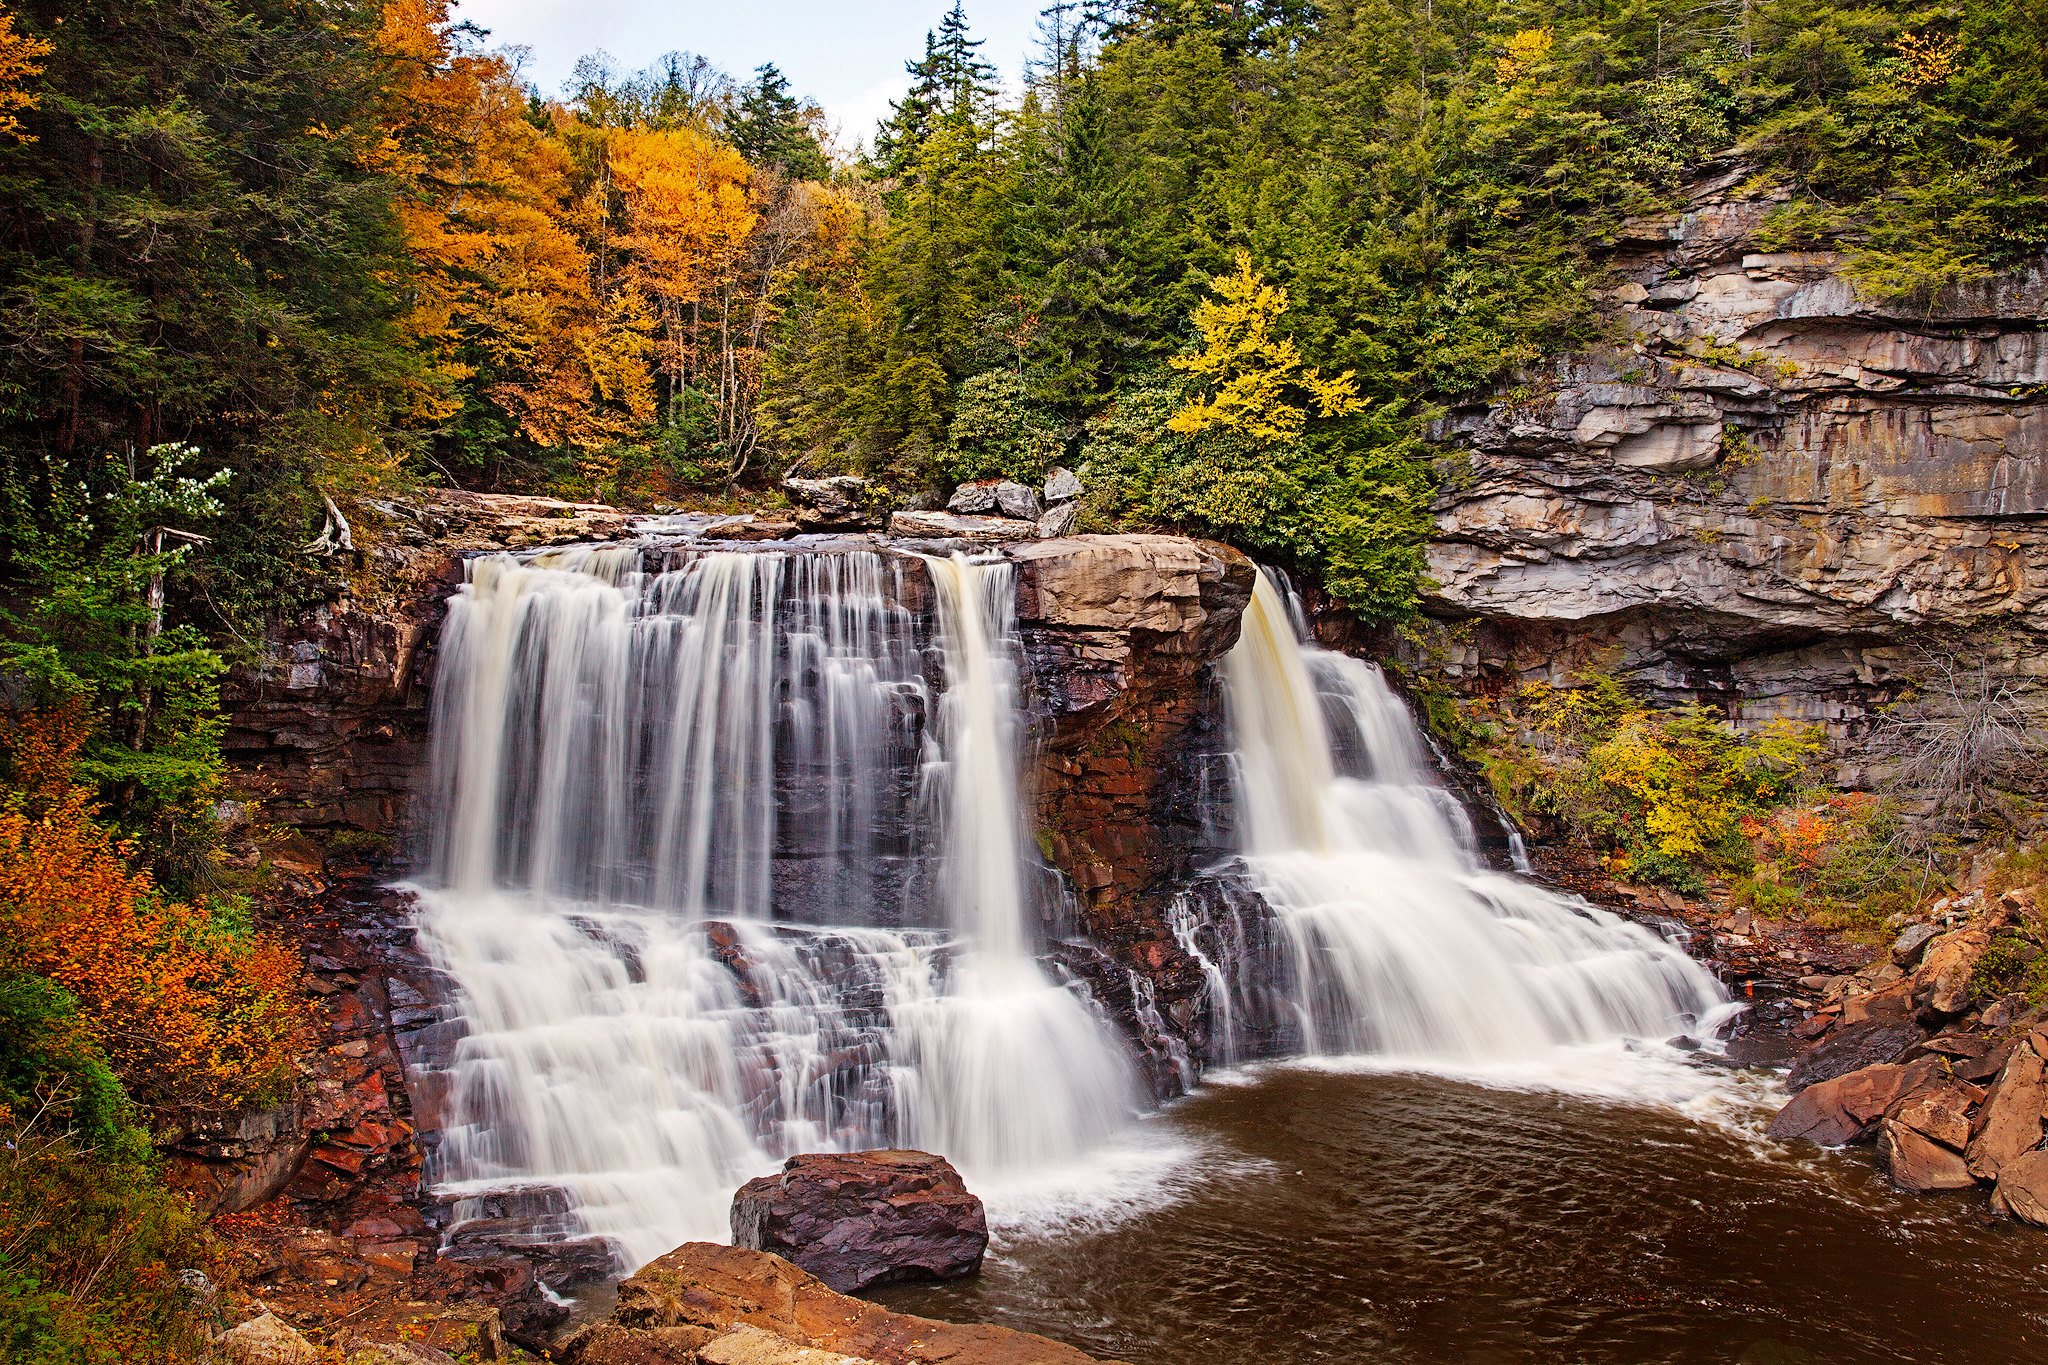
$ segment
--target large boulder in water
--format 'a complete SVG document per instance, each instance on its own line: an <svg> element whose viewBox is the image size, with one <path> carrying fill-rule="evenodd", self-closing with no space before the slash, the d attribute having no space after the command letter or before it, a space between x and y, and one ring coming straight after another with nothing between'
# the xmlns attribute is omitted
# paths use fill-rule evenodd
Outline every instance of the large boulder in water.
<svg viewBox="0 0 2048 1365"><path fill-rule="evenodd" d="M1093 1358L1072 1347L1038 1336L997 1326L946 1323L895 1312L838 1293L781 1257L743 1248L690 1242L648 1264L619 1286L617 1305L609 1319L580 1328L554 1355L566 1365L698 1365L699 1361L772 1360L777 1365L823 1365L816 1358L791 1354L799 1348L885 1365L1092 1365ZM780 1354L766 1336L786 1343Z"/></svg>
<svg viewBox="0 0 2048 1365"><path fill-rule="evenodd" d="M956 1170L941 1157L916 1151L881 1150L847 1154L806 1154L789 1158L782 1173L750 1181L736 1193L730 1214L734 1245L784 1256L840 1293L904 1280L960 1278L978 1272L989 1239L982 1202L967 1190Z"/></svg>

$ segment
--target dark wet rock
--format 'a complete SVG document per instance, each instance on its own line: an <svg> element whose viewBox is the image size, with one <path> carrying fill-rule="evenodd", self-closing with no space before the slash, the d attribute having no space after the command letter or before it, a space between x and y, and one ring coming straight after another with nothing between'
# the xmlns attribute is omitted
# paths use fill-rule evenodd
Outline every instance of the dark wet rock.
<svg viewBox="0 0 2048 1365"><path fill-rule="evenodd" d="M2043 1061L2030 1043L2015 1048L1992 1089L1980 1116L1979 1131L1968 1147L1969 1168L1979 1179L1996 1179L2005 1165L2042 1142L2044 1090Z"/></svg>
<svg viewBox="0 0 2048 1365"><path fill-rule="evenodd" d="M782 1255L840 1293L907 1280L947 1280L977 1273L989 1240L982 1202L968 1191L954 1168L941 1157L914 1151L885 1150L845 1154L806 1154L789 1158L781 1173L747 1182L734 1196L730 1220L735 1246Z"/></svg>
<svg viewBox="0 0 2048 1365"><path fill-rule="evenodd" d="M1769 1135L1782 1140L1802 1139L1826 1146L1846 1145L1869 1137L1899 1095L1906 1068L1882 1062L1805 1087L1775 1116L1768 1128Z"/></svg>
<svg viewBox="0 0 2048 1365"><path fill-rule="evenodd" d="M1826 1041L1805 1054L1793 1068L1788 1082L1794 1091L1880 1063L1894 1062L1920 1039L1921 1031L1910 1023L1884 1018L1873 1018L1842 1028Z"/></svg>
<svg viewBox="0 0 2048 1365"><path fill-rule="evenodd" d="M781 1257L749 1249L691 1242L648 1264L619 1286L617 1305L608 1321L581 1329L555 1353L567 1365L694 1365L708 1346L719 1359L746 1340L713 1345L744 1327L782 1339L791 1348L805 1348L883 1365L1088 1365L1092 1358L1069 1346L1041 1337L997 1326L944 1323L900 1313L836 1293L818 1279ZM816 1359L792 1355L752 1357L766 1365L824 1365ZM683 1346L701 1330L712 1334L698 1345ZM662 1342L662 1333L674 1334L674 1346Z"/></svg>

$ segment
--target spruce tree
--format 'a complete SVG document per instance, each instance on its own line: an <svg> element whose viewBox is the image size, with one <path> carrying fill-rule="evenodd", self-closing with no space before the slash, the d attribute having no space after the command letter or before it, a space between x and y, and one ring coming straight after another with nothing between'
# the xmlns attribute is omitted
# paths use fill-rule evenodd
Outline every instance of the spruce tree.
<svg viewBox="0 0 2048 1365"><path fill-rule="evenodd" d="M756 81L745 89L730 125L729 136L735 147L754 165L772 167L791 179L814 180L827 178L831 168L804 118L805 107L787 93L787 81L772 62L756 68Z"/></svg>

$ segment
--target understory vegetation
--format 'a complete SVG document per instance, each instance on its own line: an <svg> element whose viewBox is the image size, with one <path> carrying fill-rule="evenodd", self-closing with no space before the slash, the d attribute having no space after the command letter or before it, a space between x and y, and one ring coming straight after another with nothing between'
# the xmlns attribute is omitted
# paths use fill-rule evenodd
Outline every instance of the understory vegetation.
<svg viewBox="0 0 2048 1365"><path fill-rule="evenodd" d="M2017 841L2040 804L2040 740L2026 732L2023 712L1953 653L1928 649L1917 662L1927 682L1909 687L1878 720L1880 770L1870 791L1836 787L1824 730L1777 719L1739 732L1719 709L1696 704L1653 709L1606 672L1587 671L1563 686L1535 683L1508 695L1461 703L1443 691L1420 687L1419 707L1429 726L1477 765L1504 809L1526 828L1562 834L1601 857L1606 872L1620 880L1669 887L1691 895L1722 889L1730 901L1772 918L1797 917L1828 927L1871 929L1917 911L1951 891L1959 848L1990 835ZM2006 816L2002 827L1980 818L1993 810Z"/></svg>

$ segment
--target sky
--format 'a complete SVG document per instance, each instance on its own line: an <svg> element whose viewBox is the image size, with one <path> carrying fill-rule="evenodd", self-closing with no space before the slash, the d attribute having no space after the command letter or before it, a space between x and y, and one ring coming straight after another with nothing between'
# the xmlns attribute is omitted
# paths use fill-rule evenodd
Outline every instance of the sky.
<svg viewBox="0 0 2048 1365"><path fill-rule="evenodd" d="M792 95L814 99L840 124L843 148L872 139L873 128L908 85L904 64L922 54L924 33L936 27L950 0L623 0L461 0L454 15L492 31L487 46L524 45L533 51L524 73L546 95L557 95L578 56L600 48L612 54L622 71L638 70L672 49L697 53L741 81L762 63L773 61L788 79ZM987 39L981 54L999 69L1007 88L1019 88L1023 61L1035 42L1038 14L1046 0L966 0L963 7L975 36Z"/></svg>

